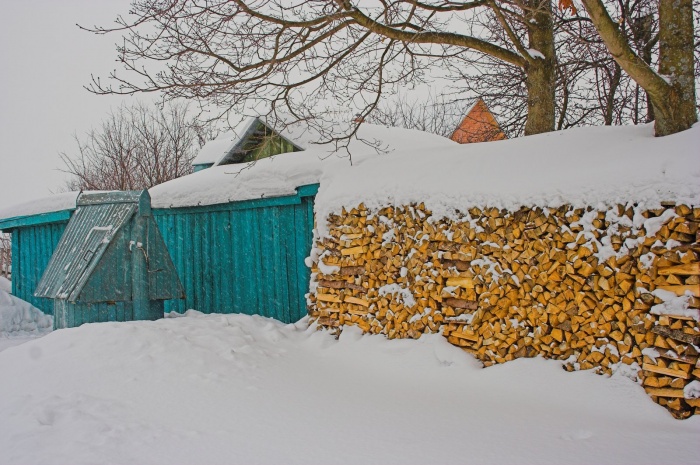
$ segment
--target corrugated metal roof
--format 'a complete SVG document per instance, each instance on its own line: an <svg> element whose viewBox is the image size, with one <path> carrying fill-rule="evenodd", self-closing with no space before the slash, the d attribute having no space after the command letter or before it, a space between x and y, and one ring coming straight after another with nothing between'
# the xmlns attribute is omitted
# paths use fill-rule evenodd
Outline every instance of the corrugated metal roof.
<svg viewBox="0 0 700 465"><path fill-rule="evenodd" d="M115 201L128 203L116 203L94 204L95 199L86 198L82 203L79 199L78 207L68 225L35 291L35 296L76 301L85 284L116 233L126 224L136 211L137 205L132 199L120 198Z"/></svg>

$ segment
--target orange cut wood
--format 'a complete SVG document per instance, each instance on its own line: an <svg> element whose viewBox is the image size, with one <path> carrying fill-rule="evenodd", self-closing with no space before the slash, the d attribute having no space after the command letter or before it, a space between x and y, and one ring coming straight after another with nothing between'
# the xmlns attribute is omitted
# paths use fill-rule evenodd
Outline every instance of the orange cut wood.
<svg viewBox="0 0 700 465"><path fill-rule="evenodd" d="M672 275L670 274L687 276L694 275L700 275L700 262L691 263L658 269L658 274L661 275Z"/></svg>
<svg viewBox="0 0 700 465"><path fill-rule="evenodd" d="M661 388L644 388L648 395L663 397L679 398L683 398L684 394L683 389Z"/></svg>
<svg viewBox="0 0 700 465"><path fill-rule="evenodd" d="M685 371L663 367L647 363L643 363L642 368L643 370L675 377L686 379L689 379L690 377L689 373L685 372Z"/></svg>
<svg viewBox="0 0 700 465"><path fill-rule="evenodd" d="M664 285L656 287L660 289L675 293L676 295L681 296L686 294L686 292L690 292L692 296L696 297L700 297L700 284L693 284L691 285Z"/></svg>

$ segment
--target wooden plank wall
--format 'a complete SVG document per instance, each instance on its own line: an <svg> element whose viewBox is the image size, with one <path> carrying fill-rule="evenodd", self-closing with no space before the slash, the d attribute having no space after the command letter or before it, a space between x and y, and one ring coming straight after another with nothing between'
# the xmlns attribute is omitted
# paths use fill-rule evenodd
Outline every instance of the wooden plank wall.
<svg viewBox="0 0 700 465"><path fill-rule="evenodd" d="M165 311L183 312L189 308L209 313L232 313L259 314L287 322L296 321L307 314L305 296L309 288L310 271L303 262L311 251L313 223L313 197L301 197L299 203L275 202L271 205L261 202L252 202L242 209L240 202L216 207L153 211L155 218L185 289L186 300L165 302Z"/></svg>
<svg viewBox="0 0 700 465"><path fill-rule="evenodd" d="M67 221L30 226L11 230L13 271L12 280L12 294L30 303L47 314L53 315L53 301L49 299L37 298L33 294L54 251L67 225Z"/></svg>

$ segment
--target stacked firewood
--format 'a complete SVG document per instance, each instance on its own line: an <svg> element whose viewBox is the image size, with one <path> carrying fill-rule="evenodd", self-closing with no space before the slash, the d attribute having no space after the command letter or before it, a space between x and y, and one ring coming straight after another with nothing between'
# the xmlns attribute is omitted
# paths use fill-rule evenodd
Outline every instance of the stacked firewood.
<svg viewBox="0 0 700 465"><path fill-rule="evenodd" d="M643 383L646 391L655 401L664 406L677 418L686 418L694 413L700 413L700 398L697 398L686 389L691 382L700 383L700 366L698 362L698 346L700 346L700 334L697 329L697 322L690 317L678 315L661 315L658 320L658 324L652 328L650 333L654 335L653 350L644 350L642 369L644 370Z"/></svg>
<svg viewBox="0 0 700 465"><path fill-rule="evenodd" d="M651 397L681 418L695 412L698 401L680 396L687 384L697 376L699 326L697 319L700 306L700 248L697 243L700 208L668 205L656 210L644 210L633 205L619 205L609 211L573 208L523 208L514 212L490 208L454 212L451 218L434 218L423 204L370 210L363 205L328 218L328 233L315 242L314 289L309 298L309 314L318 325L340 331L343 325L356 325L367 333L384 334L390 338L417 338L425 332L442 332L449 342L475 355L487 366L521 357L542 356L566 361L567 370L592 369L608 374L621 369L642 380ZM674 314L668 299L681 303L681 313Z"/></svg>

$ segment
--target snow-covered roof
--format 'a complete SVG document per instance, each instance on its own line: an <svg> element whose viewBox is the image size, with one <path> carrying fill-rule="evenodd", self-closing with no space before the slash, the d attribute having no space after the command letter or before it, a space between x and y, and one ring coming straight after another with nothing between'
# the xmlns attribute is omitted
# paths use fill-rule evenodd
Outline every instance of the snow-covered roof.
<svg viewBox="0 0 700 465"><path fill-rule="evenodd" d="M301 124L290 124L282 118L275 119L262 116L260 117L248 117L244 118L230 130L223 133L213 140L206 143L201 149L193 161L191 165L216 165L225 163L225 159L231 152L244 144L246 137L251 136L257 124L262 124L299 148L306 148L309 142L309 133L301 130ZM320 135L313 133L316 139L320 139Z"/></svg>
<svg viewBox="0 0 700 465"><path fill-rule="evenodd" d="M336 151L333 145L313 145L321 137L313 131L298 125L287 126L286 132L295 142L306 146L305 151L281 154L251 163L217 166L161 184L150 189L153 208L160 208L208 205L235 201L296 194L296 187L320 182L325 172L347 171L369 159L412 150L421 150L428 157L437 150L453 147L457 144L443 137L419 131L368 124L363 124L358 131L358 138L351 140L346 150ZM352 166L348 155L348 151L352 156Z"/></svg>
<svg viewBox="0 0 700 465"><path fill-rule="evenodd" d="M80 193L76 191L72 191L21 202L2 209L0 209L0 219L7 219L17 217L34 215L59 211L73 209L76 207L76 202L77 198Z"/></svg>
<svg viewBox="0 0 700 465"><path fill-rule="evenodd" d="M192 162L193 165L208 164L215 164L221 160L235 145L239 143L248 130L256 121L256 117L247 117L242 120L230 130L225 132L218 136L215 140L207 142L200 150L196 157Z"/></svg>

